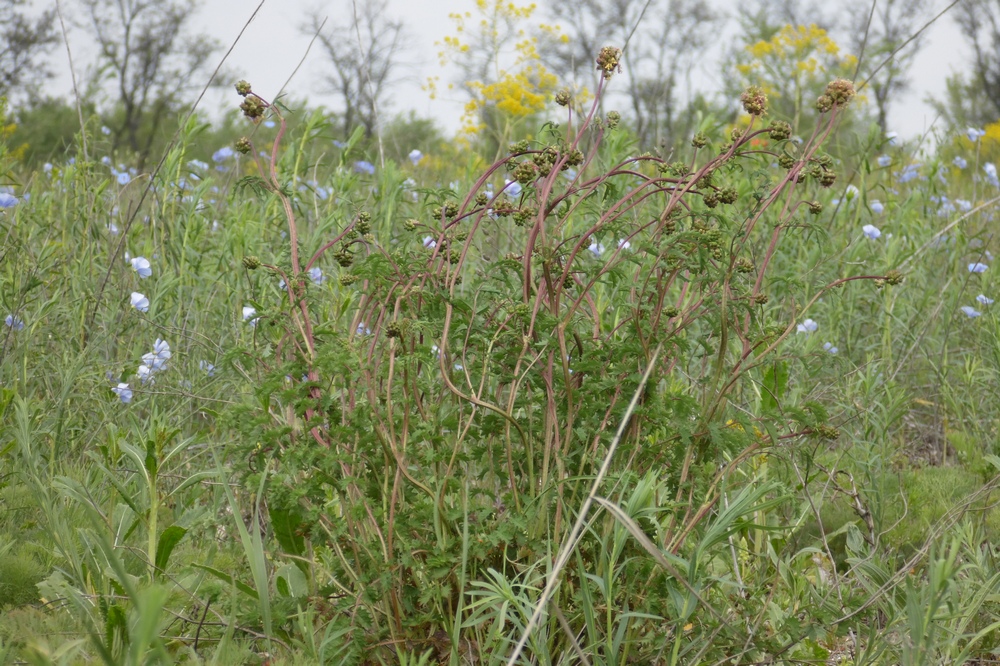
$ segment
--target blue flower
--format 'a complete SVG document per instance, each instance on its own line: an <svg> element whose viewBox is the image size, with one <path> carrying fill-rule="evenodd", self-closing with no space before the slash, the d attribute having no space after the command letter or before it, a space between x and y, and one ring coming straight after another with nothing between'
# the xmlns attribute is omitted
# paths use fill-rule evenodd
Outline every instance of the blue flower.
<svg viewBox="0 0 1000 666"><path fill-rule="evenodd" d="M890 145L895 146L898 142L898 133L893 131L885 133L885 137Z"/></svg>
<svg viewBox="0 0 1000 666"><path fill-rule="evenodd" d="M333 140L333 145L339 149L343 149L347 144L338 140Z"/></svg>
<svg viewBox="0 0 1000 666"><path fill-rule="evenodd" d="M320 285L323 284L326 278L323 274L321 268L317 267L312 267L308 272L309 275L314 284Z"/></svg>
<svg viewBox="0 0 1000 666"><path fill-rule="evenodd" d="M618 244L618 248L620 249L627 250L631 248L631 244L628 240L623 238L624 239L619 239Z"/></svg>
<svg viewBox="0 0 1000 666"><path fill-rule="evenodd" d="M970 306L963 306L959 309L970 318L975 318L980 316L981 312L977 310Z"/></svg>
<svg viewBox="0 0 1000 666"><path fill-rule="evenodd" d="M142 355L143 366L148 368L150 372L164 370L166 367L166 363L172 355L169 345L166 341L158 338L155 342L153 352Z"/></svg>
<svg viewBox="0 0 1000 666"><path fill-rule="evenodd" d="M19 317L12 314L8 314L5 319L5 325L15 331L20 331L24 328L24 324L23 320Z"/></svg>
<svg viewBox="0 0 1000 666"><path fill-rule="evenodd" d="M968 138L971 142L977 142L980 138L986 134L985 130L971 127L966 129L966 134Z"/></svg>
<svg viewBox="0 0 1000 666"><path fill-rule="evenodd" d="M905 167L898 177L899 183L905 183L915 179L919 176L919 165L915 164L910 164Z"/></svg>
<svg viewBox="0 0 1000 666"><path fill-rule="evenodd" d="M968 212L972 209L972 205L971 201L966 200L962 199L956 199L955 203L960 211L964 212Z"/></svg>
<svg viewBox="0 0 1000 666"><path fill-rule="evenodd" d="M596 257L600 257L605 250L604 246L596 241L594 241L588 248Z"/></svg>
<svg viewBox="0 0 1000 666"><path fill-rule="evenodd" d="M205 372L210 377L214 377L215 366L207 361L201 360L199 363L199 369Z"/></svg>
<svg viewBox="0 0 1000 666"><path fill-rule="evenodd" d="M882 155L877 158L877 161L880 167L888 167L892 162L892 158L888 155Z"/></svg>
<svg viewBox="0 0 1000 666"><path fill-rule="evenodd" d="M139 256L140 257L135 257L130 260L132 267L136 272L140 278L144 279L150 276L152 272L150 262L146 258Z"/></svg>
<svg viewBox="0 0 1000 666"><path fill-rule="evenodd" d="M966 160L960 156L956 156L953 161L954 166L960 169L965 169L968 165Z"/></svg>
<svg viewBox="0 0 1000 666"><path fill-rule="evenodd" d="M235 154L232 148L228 146L224 146L213 153L212 158L214 162L219 163L223 162L233 157Z"/></svg>
<svg viewBox="0 0 1000 666"><path fill-rule="evenodd" d="M968 268L969 272L974 273L984 273L988 268L987 264L980 262L969 263Z"/></svg>
<svg viewBox="0 0 1000 666"><path fill-rule="evenodd" d="M976 297L977 302L983 305L990 305L994 303L994 299L988 297L983 294L981 294Z"/></svg>
<svg viewBox="0 0 1000 666"><path fill-rule="evenodd" d="M356 334L360 336L366 336L371 334L371 329L364 324L365 323L361 323L357 325Z"/></svg>
<svg viewBox="0 0 1000 666"><path fill-rule="evenodd" d="M156 370L152 367L146 364L142 364L138 366L136 374L142 385L153 382Z"/></svg>
<svg viewBox="0 0 1000 666"><path fill-rule="evenodd" d="M267 120L263 122L263 125L267 128L273 128L277 125L276 124L273 120Z"/></svg>
<svg viewBox="0 0 1000 666"><path fill-rule="evenodd" d="M838 354L839 349L830 342L825 342L822 348L832 354Z"/></svg>
<svg viewBox="0 0 1000 666"><path fill-rule="evenodd" d="M53 169L53 165L49 162L47 162L43 164L43 171L47 174L51 174L51 173Z"/></svg>
<svg viewBox="0 0 1000 666"><path fill-rule="evenodd" d="M878 228L870 224L866 224L862 228L864 235L870 239L877 239L881 236L881 232Z"/></svg>
<svg viewBox="0 0 1000 666"><path fill-rule="evenodd" d="M130 182L131 178L128 172L121 171L117 173L117 182L121 185L126 185Z"/></svg>
<svg viewBox="0 0 1000 666"><path fill-rule="evenodd" d="M210 167L208 164L202 161L195 159L192 160L187 163L190 167L201 170L206 170Z"/></svg>
<svg viewBox="0 0 1000 666"><path fill-rule="evenodd" d="M259 317L255 317L257 312L255 308L251 306L244 306L242 309L242 318L244 322L248 322L251 327L255 327L258 321Z"/></svg>
<svg viewBox="0 0 1000 666"><path fill-rule="evenodd" d="M362 160L354 163L353 169L357 173L364 173L370 175L374 175L376 170L374 165L367 161Z"/></svg>
<svg viewBox="0 0 1000 666"><path fill-rule="evenodd" d="M425 248L432 249L436 247L436 242L433 237L428 235L424 237L422 243Z"/></svg>
<svg viewBox="0 0 1000 666"><path fill-rule="evenodd" d="M986 173L989 181L992 184L996 187L1000 187L1000 182L998 179L997 170L995 164L989 162L983 165L983 169Z"/></svg>
<svg viewBox="0 0 1000 666"><path fill-rule="evenodd" d="M815 332L818 328L818 324L814 320L810 319L806 319L803 323L797 325L797 333L810 333Z"/></svg>
<svg viewBox="0 0 1000 666"><path fill-rule="evenodd" d="M128 404L132 399L133 393L128 383L119 383L116 387L112 387L112 391L117 394L123 404Z"/></svg>
<svg viewBox="0 0 1000 666"><path fill-rule="evenodd" d="M111 134L111 129L106 126L102 126L101 128L101 132L106 136Z"/></svg>
<svg viewBox="0 0 1000 666"><path fill-rule="evenodd" d="M423 157L423 155L421 151L417 149L413 149L408 155L408 157L411 161L413 165L417 165Z"/></svg>
<svg viewBox="0 0 1000 666"><path fill-rule="evenodd" d="M518 182L507 179L505 181L505 188L510 196L515 197L519 196L522 191L522 186Z"/></svg>
<svg viewBox="0 0 1000 666"><path fill-rule="evenodd" d="M4 192L0 192L0 208L7 208L12 207L18 204L18 199L12 195L8 193Z"/></svg>
<svg viewBox="0 0 1000 666"><path fill-rule="evenodd" d="M150 303L147 297L141 293L137 292L132 292L130 298L131 305L137 310L141 312L148 312Z"/></svg>
<svg viewBox="0 0 1000 666"><path fill-rule="evenodd" d="M878 200L872 200L869 205L872 212L879 215L883 213L884 209L884 205Z"/></svg>

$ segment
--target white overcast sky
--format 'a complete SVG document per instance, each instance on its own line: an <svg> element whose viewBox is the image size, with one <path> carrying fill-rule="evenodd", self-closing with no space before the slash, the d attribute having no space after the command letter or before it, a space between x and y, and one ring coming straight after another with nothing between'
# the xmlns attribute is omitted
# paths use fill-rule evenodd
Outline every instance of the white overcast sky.
<svg viewBox="0 0 1000 666"><path fill-rule="evenodd" d="M352 10L352 0L265 0L264 4L227 61L228 67L248 80L265 97L275 94L291 74L305 53L310 39L298 29L308 11L319 7L332 23L346 23ZM440 69L435 42L450 32L453 25L447 14L472 10L474 0L389 0L389 11L404 22L408 36L407 69L394 89L386 115L413 108L418 115L433 117L448 131L456 130L464 99L431 99L419 86L431 75L440 75L444 83L450 77ZM929 95L942 96L947 75L963 68L969 55L952 18L945 16L928 30L928 40L912 66L912 89L892 105L890 120L891 128L908 138L924 133L934 121L933 110L922 100ZM201 8L193 18L192 29L197 32L207 32L229 46L256 8L260 0L201 0ZM323 95L321 79L323 64L321 51L315 46L287 89L294 99L308 98L311 102L336 107L335 98ZM717 58L707 57L691 77L703 90L714 91L720 89L721 79ZM85 54L88 41L82 31L74 28L69 36L74 50ZM738 0L714 0L713 5L724 11L737 11ZM222 96L207 101L207 111L217 111L222 103ZM948 4L948 0L936 0L933 15ZM56 68L65 72L65 60L56 59ZM235 107L237 99L230 95L225 98ZM65 49L56 51L56 58L64 58ZM76 55L78 66L87 57Z"/></svg>

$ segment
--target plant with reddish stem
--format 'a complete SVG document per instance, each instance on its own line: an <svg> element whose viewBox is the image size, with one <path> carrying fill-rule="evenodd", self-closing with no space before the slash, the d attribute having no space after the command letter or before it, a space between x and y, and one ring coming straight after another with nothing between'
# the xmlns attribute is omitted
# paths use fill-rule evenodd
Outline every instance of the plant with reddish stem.
<svg viewBox="0 0 1000 666"><path fill-rule="evenodd" d="M343 587L342 612L372 619L355 626L367 643L431 635L442 617L461 617L465 585L493 567L513 575L537 565L549 542L565 534L584 488L656 349L663 350L618 453L617 473L626 478L630 469L660 469L673 501L663 500L660 547L681 554L714 511L733 472L762 452L810 436L833 438L838 433L820 409L769 411L751 387L819 294L847 282L870 278L897 285L902 275L846 276L822 288L803 309L769 299L768 271L802 211L817 216L823 207L796 194L811 181L827 188L835 182L831 159L820 151L854 92L849 81L835 80L816 104L824 119L800 146L791 141L788 123L764 123L768 99L761 89L750 86L740 99L751 120L713 155L706 134L695 135L691 160L671 163L650 154L622 158L601 145L621 121L613 111L599 118L600 102L622 52L608 46L596 62L602 75L589 114L562 130L552 129L533 145L523 141L486 170L459 201L444 197L420 216L376 229L364 210L301 264L294 209L276 171L286 125L279 109L239 83L245 115L256 122L269 110L280 122L268 164L261 163L250 139L240 139L238 150L253 154L268 190L280 199L288 224L289 266L255 263L283 277L288 298L288 324L281 329L250 437L269 442L251 455L278 459L269 487L269 506L329 556L330 575ZM341 269L339 292L347 306L335 319L321 320L302 276L330 250ZM598 556L591 541L579 545L584 560ZM742 164L765 163L749 176Z"/></svg>

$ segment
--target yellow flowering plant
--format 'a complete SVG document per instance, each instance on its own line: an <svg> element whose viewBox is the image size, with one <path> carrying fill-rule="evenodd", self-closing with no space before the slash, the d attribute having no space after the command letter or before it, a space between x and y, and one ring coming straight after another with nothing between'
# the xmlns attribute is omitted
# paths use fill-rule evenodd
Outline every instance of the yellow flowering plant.
<svg viewBox="0 0 1000 666"><path fill-rule="evenodd" d="M857 60L855 56L843 53L827 32L813 24L807 26L785 26L769 39L749 44L737 55L736 69L740 76L739 85L742 89L751 84L761 85L770 100L772 116L791 122L793 133L798 134L802 122L827 83L832 78L853 78Z"/></svg>
<svg viewBox="0 0 1000 666"><path fill-rule="evenodd" d="M449 16L455 22L455 34L443 38L439 55L442 66L453 63L463 71L464 87L471 97L463 108L462 133L466 139L485 134L499 146L505 146L524 126L526 120L542 112L556 90L558 78L542 64L538 50L539 34L564 40L568 39L557 27L544 24L529 25L537 7L533 4L523 6L501 0L476 0L476 12L454 13ZM432 95L436 94L436 78L428 82Z"/></svg>

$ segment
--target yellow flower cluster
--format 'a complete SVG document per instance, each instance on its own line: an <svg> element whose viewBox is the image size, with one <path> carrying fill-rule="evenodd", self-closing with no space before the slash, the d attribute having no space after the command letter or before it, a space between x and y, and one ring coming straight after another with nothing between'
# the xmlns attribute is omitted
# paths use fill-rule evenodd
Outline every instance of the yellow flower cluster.
<svg viewBox="0 0 1000 666"><path fill-rule="evenodd" d="M737 64L737 70L750 80L762 76L765 80L758 82L765 90L769 96L780 97L786 83L804 84L803 78L820 80L824 83L832 76L849 74L857 59L851 55L840 56L840 48L823 29L812 24L808 26L785 25L772 39L751 44L745 48L749 60Z"/></svg>
<svg viewBox="0 0 1000 666"><path fill-rule="evenodd" d="M474 22L472 12L450 14L450 18L455 22L455 34L444 38L438 55L443 66L450 60L461 62L478 62L474 70L496 72L490 79L466 81L465 85L473 98L466 104L463 117L463 134L476 134L485 129L484 112L493 109L510 122L541 112L557 87L557 78L540 63L537 38L528 34L523 26L533 15L537 8L536 4L521 6L506 0L476 0L476 12L480 20ZM537 30L565 43L569 39L557 26L538 24ZM432 79L427 87L433 94L437 87Z"/></svg>
<svg viewBox="0 0 1000 666"><path fill-rule="evenodd" d="M774 104L778 117L785 116L792 121L795 131L801 113L812 104L829 81L836 78L852 78L857 61L854 55L841 54L841 50L824 29L812 24L807 26L786 25L768 40L762 40L746 46L736 65L744 85L759 85Z"/></svg>
<svg viewBox="0 0 1000 666"><path fill-rule="evenodd" d="M987 124L984 128L985 134L982 138L983 144L992 144L1000 146L1000 121Z"/></svg>
<svg viewBox="0 0 1000 666"><path fill-rule="evenodd" d="M470 82L466 85L477 95L473 102L476 110L488 104L494 104L498 110L516 117L526 116L542 111L545 107L547 98L554 90L557 84L557 78L538 63L528 65L516 73L504 72L499 81L488 85L478 81Z"/></svg>

